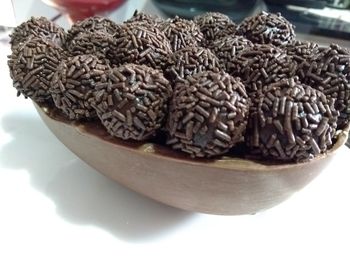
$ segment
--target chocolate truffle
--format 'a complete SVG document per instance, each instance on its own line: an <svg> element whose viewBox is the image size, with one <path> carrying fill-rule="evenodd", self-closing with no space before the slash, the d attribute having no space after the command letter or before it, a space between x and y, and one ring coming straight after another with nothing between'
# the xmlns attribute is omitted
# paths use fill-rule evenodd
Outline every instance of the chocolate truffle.
<svg viewBox="0 0 350 263"><path fill-rule="evenodd" d="M208 49L194 46L195 47L191 47L185 48L175 52L170 58L167 66L166 73L167 77L173 81L184 81L188 75L193 75L200 72L208 70L219 71L220 69L219 62L215 55Z"/></svg>
<svg viewBox="0 0 350 263"><path fill-rule="evenodd" d="M73 39L78 35L82 33L91 33L100 32L113 36L118 31L120 26L115 23L111 20L107 18L98 16L93 16L95 17L90 17L76 23L68 30L67 37L67 42L69 42Z"/></svg>
<svg viewBox="0 0 350 263"><path fill-rule="evenodd" d="M165 35L169 39L171 47L174 52L183 48L193 46L198 46L203 39L203 35L200 30L197 24L190 20L182 19L178 17L174 17L176 18L167 21L161 24L160 29Z"/></svg>
<svg viewBox="0 0 350 263"><path fill-rule="evenodd" d="M252 105L250 111L249 125L247 129L248 133L248 143L252 149L255 149L266 158L271 160L294 161L307 161L327 151L332 145L332 139L335 134L338 113L328 101L324 94L304 84L302 84L296 79L284 79L276 83L273 83L263 88L263 92L257 92L252 100Z"/></svg>
<svg viewBox="0 0 350 263"><path fill-rule="evenodd" d="M286 54L285 51L272 45L261 45L255 44L253 47L244 49L236 55L227 69L227 71L235 76L239 76L243 81L247 89L248 93L261 89L262 87L271 83L276 82L284 78L287 78L295 76L297 68L297 63L292 60L291 57Z"/></svg>
<svg viewBox="0 0 350 263"><path fill-rule="evenodd" d="M39 37L30 36L28 40L22 44L15 47L12 53L9 57L8 64L10 71L11 78L13 79L13 86L18 90L18 95L23 94L26 98L28 97L37 102L51 101L51 95L49 91L50 83L60 61L64 57L64 53L62 49L52 42L50 40Z"/></svg>
<svg viewBox="0 0 350 263"><path fill-rule="evenodd" d="M201 31L204 35L205 40L203 44L206 46L210 45L214 41L230 35L234 35L236 31L236 24L227 16L223 14L216 12L209 12L195 17L194 20L200 28Z"/></svg>
<svg viewBox="0 0 350 263"><path fill-rule="evenodd" d="M49 40L56 44L56 45L61 46L65 43L66 38L66 34L63 28L60 27L54 23L48 20L44 17L40 17L36 18L31 16L31 19L25 22L14 28L14 29L10 36L10 43L13 51L16 47L16 46L27 41L31 37L41 37Z"/></svg>
<svg viewBox="0 0 350 263"><path fill-rule="evenodd" d="M159 27L161 23L165 22L164 21L163 19L157 16L148 14L141 12L139 12L136 10L132 17L122 23L127 24L133 23L131 24L137 24L145 26L152 26Z"/></svg>
<svg viewBox="0 0 350 263"><path fill-rule="evenodd" d="M227 70L229 73L231 70L231 66L233 58L240 52L245 49L251 47L253 47L253 43L249 40L242 36L240 36L230 35L215 41L209 46L209 48L216 56L219 60L220 65L222 69Z"/></svg>
<svg viewBox="0 0 350 263"><path fill-rule="evenodd" d="M248 119L249 101L245 88L238 78L235 78L224 72L218 72L205 71L188 77L185 82L178 82L174 89L174 94L170 104L170 110L167 125L167 130L170 136L166 143L174 149L180 150L189 154L193 157L210 157L217 156L226 152L238 142L242 141Z"/></svg>
<svg viewBox="0 0 350 263"><path fill-rule="evenodd" d="M279 13L275 14L262 11L262 12L257 15L244 19L238 28L238 33L243 35L254 43L265 44L272 44L276 46L284 45L294 40L295 38L294 26L289 22Z"/></svg>
<svg viewBox="0 0 350 263"><path fill-rule="evenodd" d="M107 79L106 72L108 68L105 63L104 63L95 56L90 54L88 55L80 55L73 57L69 57L68 59L61 62L52 80L50 91L56 107L62 110L71 120L90 119L96 116L95 110L91 106L91 102L93 95L93 93L97 87L97 83L106 83Z"/></svg>
<svg viewBox="0 0 350 263"><path fill-rule="evenodd" d="M304 82L318 90L322 91L326 95L329 100L333 100L335 105L335 109L339 111L340 115L338 119L338 128L342 129L350 122L350 51L332 43L329 47L323 48L319 48L319 53L313 55L312 59L308 61L304 61L301 65L302 70L298 72L300 77Z"/></svg>
<svg viewBox="0 0 350 263"><path fill-rule="evenodd" d="M92 54L98 57L99 59L106 60L107 58L112 56L111 52L111 46L113 45L114 41L113 37L109 34L102 32L96 31L98 32L85 32L81 33L74 38L69 42L67 42L67 49L71 56L81 55L88 54Z"/></svg>
<svg viewBox="0 0 350 263"><path fill-rule="evenodd" d="M135 24L127 24L122 26L113 46L113 56L111 59L111 64L119 65L127 63L142 64L158 69L162 69L164 66L168 56L172 54L171 48L168 40L165 35L156 28L148 28Z"/></svg>
<svg viewBox="0 0 350 263"><path fill-rule="evenodd" d="M167 103L172 91L169 81L165 79L162 73L158 70L142 65L126 64L119 67L114 68L108 72L108 81L96 85L98 88L94 95L94 106L98 116L104 126L111 135L121 138L125 140L130 139L141 141L146 139L155 134L158 128L160 128L167 111Z"/></svg>

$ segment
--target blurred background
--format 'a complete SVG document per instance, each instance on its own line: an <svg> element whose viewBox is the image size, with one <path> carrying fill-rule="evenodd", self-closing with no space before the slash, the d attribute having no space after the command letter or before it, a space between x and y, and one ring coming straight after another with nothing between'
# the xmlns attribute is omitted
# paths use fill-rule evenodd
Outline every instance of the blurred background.
<svg viewBox="0 0 350 263"><path fill-rule="evenodd" d="M344 46L350 47L350 0L231 0L25 0L1 0L2 4L0 20L0 24L3 31L16 25L26 20L31 16L45 16L55 21L65 28L69 28L70 23L97 14L109 17L116 22L120 22L131 17L136 9L144 12L158 15L164 17L170 17L176 15L187 18L209 11L217 11L229 15L237 24L245 17L263 10L274 12L279 12L294 24L296 25L296 29L299 39L316 41L320 44L328 45L332 41Z"/></svg>

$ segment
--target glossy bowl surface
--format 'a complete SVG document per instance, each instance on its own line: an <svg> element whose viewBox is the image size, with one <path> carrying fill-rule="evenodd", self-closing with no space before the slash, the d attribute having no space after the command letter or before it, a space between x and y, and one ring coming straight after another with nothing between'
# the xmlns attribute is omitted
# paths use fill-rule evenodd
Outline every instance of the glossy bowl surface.
<svg viewBox="0 0 350 263"><path fill-rule="evenodd" d="M309 162L293 164L276 164L260 163L255 161L237 158L223 157L213 160L195 160L161 145L150 143L140 143L126 142L109 136L102 126L89 123L82 124L68 121L47 108L34 105L46 125L62 143L84 161L96 170L135 191L160 202L179 208L192 211L214 214L234 215L243 214L252 214L272 207L280 203L305 186L322 171L325 166L329 164L339 148L345 144L349 129L339 133L337 142L329 152Z"/></svg>

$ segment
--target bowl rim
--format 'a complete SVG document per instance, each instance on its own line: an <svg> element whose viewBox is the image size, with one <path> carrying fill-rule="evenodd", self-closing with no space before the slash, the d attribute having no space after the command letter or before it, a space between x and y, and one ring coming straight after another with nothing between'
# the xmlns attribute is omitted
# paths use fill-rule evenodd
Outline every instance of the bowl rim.
<svg viewBox="0 0 350 263"><path fill-rule="evenodd" d="M56 113L58 110L57 108L53 109L45 105L40 105L34 102L35 107L41 117L45 116L52 121L72 127L81 135L88 136L100 141L105 144L109 144L113 147L119 147L126 150L160 159L187 165L207 167L210 168L217 168L229 170L259 171L263 172L268 170L271 171L290 169L294 167L304 166L316 161L319 161L329 156L333 155L346 143L350 129L350 123L342 130L338 130L337 137L337 141L329 151L316 157L309 161L297 163L271 163L271 164L260 162L256 160L227 156L224 155L217 158L209 159L192 159L184 154L162 145L157 145L150 142L134 142L124 141L121 139L113 137L104 129L102 125L93 126L98 132L103 133L103 137L88 129L88 123L84 123L77 121L71 121ZM162 154L158 153L155 149L156 147L161 149Z"/></svg>

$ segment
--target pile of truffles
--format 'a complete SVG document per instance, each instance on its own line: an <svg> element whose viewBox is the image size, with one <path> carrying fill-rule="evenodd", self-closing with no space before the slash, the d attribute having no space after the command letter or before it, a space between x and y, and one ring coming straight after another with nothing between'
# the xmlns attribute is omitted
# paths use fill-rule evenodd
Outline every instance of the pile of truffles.
<svg viewBox="0 0 350 263"><path fill-rule="evenodd" d="M30 99L42 106L48 107L69 120L77 122L92 122L97 126L103 127L111 136L124 140L145 141L150 140L184 153L193 158L217 158L223 155L277 162L304 162L326 153L335 143L339 132L350 126L350 51L335 44L323 48L314 43L295 40L294 26L280 14L262 12L237 24L224 14L212 12L197 16L192 21L177 17L167 20L147 14L135 12L134 16L119 25L109 19L101 17L92 17L76 23L66 32L57 25L43 17L33 18L15 28L11 36L12 54L8 56L8 64L16 93Z"/></svg>

